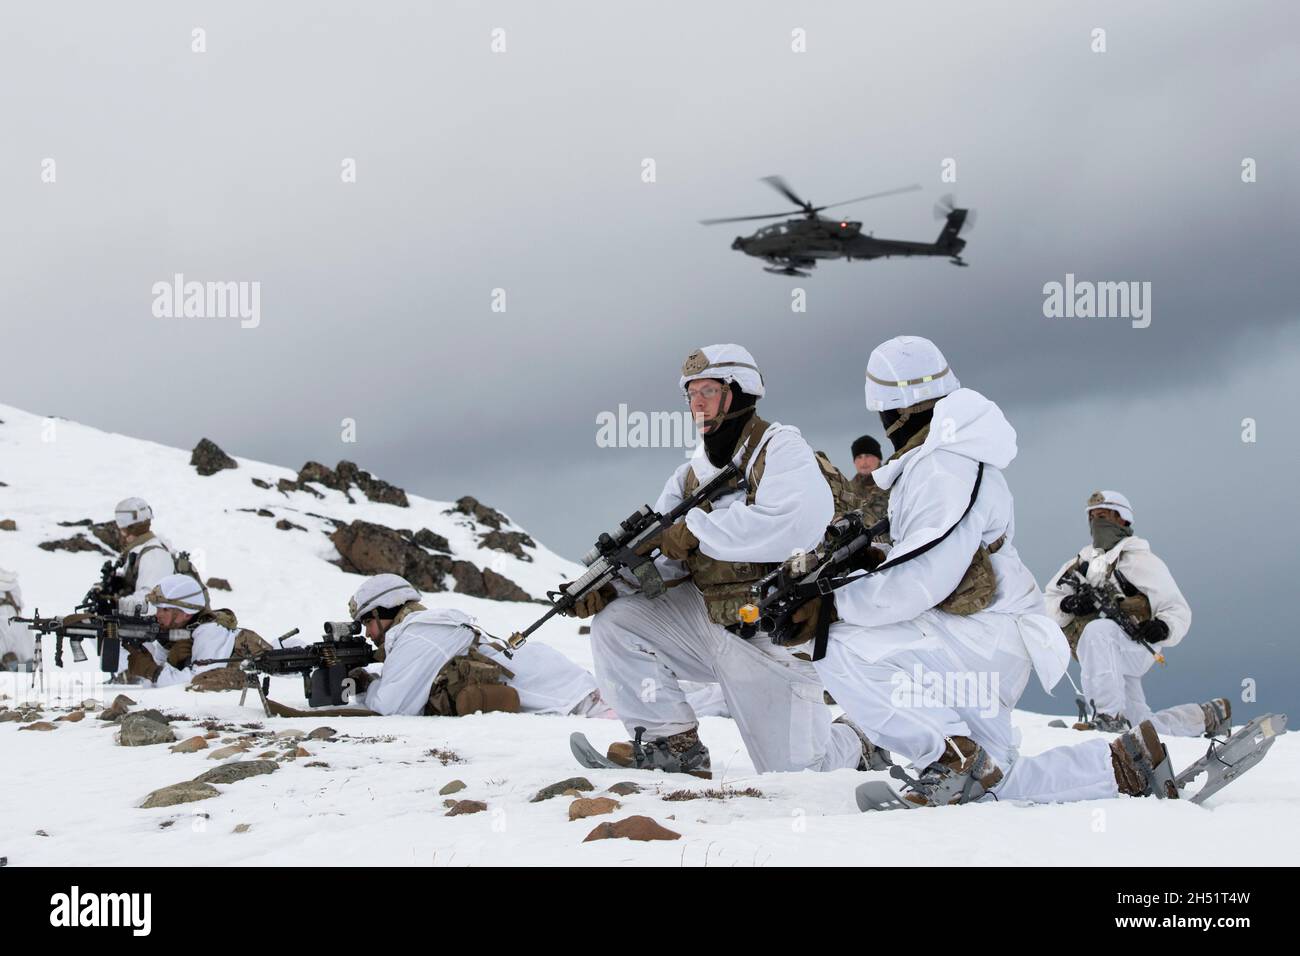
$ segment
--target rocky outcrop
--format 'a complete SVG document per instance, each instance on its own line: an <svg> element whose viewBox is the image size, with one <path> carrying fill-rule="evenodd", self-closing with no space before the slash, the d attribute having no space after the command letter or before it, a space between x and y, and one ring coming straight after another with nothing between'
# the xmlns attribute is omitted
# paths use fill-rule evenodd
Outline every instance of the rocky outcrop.
<svg viewBox="0 0 1300 956"><path fill-rule="evenodd" d="M481 503L476 499L470 496L465 496L457 501L454 508L443 513L448 514L460 513L494 530L499 530L505 525L511 522L501 513Z"/></svg>
<svg viewBox="0 0 1300 956"><path fill-rule="evenodd" d="M479 570L469 562L459 561L453 563L452 573L456 580L456 592L492 600L525 602L533 600L529 594L508 578L490 569Z"/></svg>
<svg viewBox="0 0 1300 956"><path fill-rule="evenodd" d="M451 575L455 592L494 600L513 601L531 601L531 596L511 580L490 569L481 569L469 562L455 559L446 554L432 554L418 542L427 540L444 546L446 540L423 530L417 534L359 520L337 529L330 537L340 556L339 566L345 571L367 575L382 573L398 573L421 591L436 593L448 590L446 578Z"/></svg>
<svg viewBox="0 0 1300 956"><path fill-rule="evenodd" d="M81 552L90 551L100 553L110 557L115 557L113 553L91 541L82 534L78 534L70 538L53 540L39 543L37 547L47 551L58 551Z"/></svg>
<svg viewBox="0 0 1300 956"><path fill-rule="evenodd" d="M526 548L536 548L536 542L526 533L513 531L494 530L483 534L478 541L480 547L499 551L510 554L522 560L529 562L533 562L533 557L522 549Z"/></svg>
<svg viewBox="0 0 1300 956"><path fill-rule="evenodd" d="M204 437L193 449L190 464L195 467L200 476L210 476L222 470L238 468L238 463L210 440Z"/></svg>
<svg viewBox="0 0 1300 956"><path fill-rule="evenodd" d="M374 477L370 472L360 469L355 463L343 460L332 470L323 464L309 461L300 469L296 483L282 479L277 486L283 491L290 489L313 491L307 483L314 483L340 491L354 504L351 489L354 485L372 502L394 505L400 507L410 507L404 490Z"/></svg>
<svg viewBox="0 0 1300 956"><path fill-rule="evenodd" d="M412 540L421 547L451 555L450 544L446 538L423 528L414 533Z"/></svg>
<svg viewBox="0 0 1300 956"><path fill-rule="evenodd" d="M92 524L89 529L95 537L116 553L123 550L124 542L122 534L115 521L110 521Z"/></svg>

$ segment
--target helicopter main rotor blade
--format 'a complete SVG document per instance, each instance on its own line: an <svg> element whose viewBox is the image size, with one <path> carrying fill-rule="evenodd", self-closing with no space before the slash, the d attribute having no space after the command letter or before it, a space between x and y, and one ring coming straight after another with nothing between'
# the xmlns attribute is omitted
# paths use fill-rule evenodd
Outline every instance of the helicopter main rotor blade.
<svg viewBox="0 0 1300 956"><path fill-rule="evenodd" d="M920 190L922 187L918 184L913 184L908 186L858 197L848 200L816 207L812 210L814 212L833 207L866 200L885 197Z"/></svg>
<svg viewBox="0 0 1300 956"><path fill-rule="evenodd" d="M702 220L698 221L702 224L707 225L735 222L754 220L777 218L787 218L797 214L790 211L780 212L781 213L739 217L717 218Z"/></svg>
<svg viewBox="0 0 1300 956"><path fill-rule="evenodd" d="M812 206L795 194L786 182L781 176L774 175L765 177L761 180L779 192L791 201L805 210L809 210Z"/></svg>

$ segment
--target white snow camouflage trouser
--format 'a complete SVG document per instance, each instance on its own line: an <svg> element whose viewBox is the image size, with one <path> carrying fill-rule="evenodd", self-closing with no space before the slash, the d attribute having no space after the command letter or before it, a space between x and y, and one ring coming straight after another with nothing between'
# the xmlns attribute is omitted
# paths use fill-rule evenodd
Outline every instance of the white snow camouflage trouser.
<svg viewBox="0 0 1300 956"><path fill-rule="evenodd" d="M988 658L977 657L955 644L926 641L922 629L912 622L885 625L898 637L911 630L917 648L897 647L871 660L855 650L854 632L865 633L868 629L834 624L826 656L816 667L831 694L872 741L920 770L944 754L947 736L967 736L986 750L1005 775L992 792L1000 799L1040 802L1063 802L1114 797L1118 793L1107 740L1091 740L1030 755L1017 754L1018 735L1011 723L1011 713L1029 675L1030 661L1001 651Z"/></svg>
<svg viewBox="0 0 1300 956"><path fill-rule="evenodd" d="M1180 704L1154 713L1147 704L1140 679L1153 666L1154 658L1146 649L1129 638L1119 626L1110 620L1098 619L1089 623L1081 632L1076 651L1081 667L1081 688L1086 701L1094 701L1098 711L1114 716L1123 714L1133 726L1150 719L1158 733L1173 736L1201 736L1206 730L1203 711L1197 703Z"/></svg>
<svg viewBox="0 0 1300 956"><path fill-rule="evenodd" d="M812 663L800 660L762 635L751 641L740 638L709 620L700 591L688 581L653 599L638 594L619 596L593 617L591 635L596 676L603 695L633 735L636 727L645 727L645 740L682 732L698 725L697 715L678 681L718 683L755 767L760 772L856 768L862 757L861 742L848 726L832 724L832 713L823 701L823 689Z"/></svg>

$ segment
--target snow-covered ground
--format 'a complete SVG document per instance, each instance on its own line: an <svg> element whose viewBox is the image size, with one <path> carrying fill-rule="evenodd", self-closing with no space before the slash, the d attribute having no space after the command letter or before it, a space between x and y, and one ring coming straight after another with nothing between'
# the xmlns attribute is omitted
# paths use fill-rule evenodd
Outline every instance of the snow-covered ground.
<svg viewBox="0 0 1300 956"><path fill-rule="evenodd" d="M1291 734L1279 738L1265 762L1201 807L1185 802L1132 799L1048 806L984 805L865 815L854 807L853 787L868 775L849 772L756 775L731 720L706 717L701 728L717 768L714 781L625 771L590 771L576 766L567 749L568 733L582 729L599 747L623 736L617 722L527 715L480 715L462 718L264 719L253 695L242 709L236 692L202 695L171 688L129 692L139 703L192 719L175 722L177 738L203 733L196 720L207 715L234 724L256 723L268 731L329 725L346 737L302 743L311 755L284 762L276 772L221 787L221 796L182 806L144 810L137 805L154 789L192 778L217 764L205 752L172 754L165 745L127 748L114 744L115 726L88 717L50 732L20 731L16 722L0 723L0 852L13 865L340 864L502 865L609 864L720 866L843 864L926 865L1142 865L1291 864L1300 856L1300 797L1295 790L1300 754ZM610 816L568 821L569 797L529 803L539 788L581 774L601 792L627 779L644 785ZM682 835L671 842L582 841L598 823L643 814ZM1020 712L1016 719L1027 753L1083 738L1078 732L1046 728L1047 717ZM468 785L454 797L484 801L487 811L448 818L439 789L455 779ZM756 787L763 796L667 801L673 790ZM1178 767L1201 754L1198 740L1170 740L1169 746ZM276 679L271 696L289 700L301 691L296 681ZM7 674L0 693L25 695L26 680ZM465 762L444 765L432 751L451 751ZM260 743L236 759L255 758L265 747Z"/></svg>
<svg viewBox="0 0 1300 956"><path fill-rule="evenodd" d="M1291 863L1300 856L1300 742L1283 735L1262 764L1201 807L1184 802L1128 799L1054 806L982 805L874 815L857 813L852 791L866 775L849 772L756 775L730 719L705 718L701 732L714 757L715 780L581 769L568 752L567 735L581 729L600 747L625 735L616 721L498 714L458 718L265 719L254 696L241 708L237 692L198 694L175 687L158 690L125 689L138 703L173 715L177 739L204 733L201 720L218 720L224 728L206 751L173 754L166 745L122 748L113 741L118 727L95 719L56 723L53 731L24 731L19 722L0 722L0 853L12 865L203 864L607 864L725 866L825 864L944 865L1190 865ZM538 545L533 563L477 547L477 532L462 515L444 515L450 504L411 497L410 509L347 499L325 488L325 499L258 489L248 479L294 478L290 469L239 459L240 469L200 478L188 464L190 453L58 421L50 441L44 419L0 405L0 518L14 518L19 530L0 533L0 565L19 572L28 612L67 613L96 577L103 555L41 551L36 543L77 533L56 522L107 518L120 497L141 494L156 508L156 529L176 545L201 552L204 573L229 579L235 590L216 595L268 639L297 626L313 641L323 620L340 619L359 579L328 563L336 555L321 521L304 512L416 530L425 527L448 538L456 557L495 569L537 596L574 571L574 565ZM226 737L322 726L339 731L336 740L302 742L309 755L281 762L276 772L220 786L220 797L146 811L137 806L152 790L192 778L219 763L208 757ZM529 803L536 790L572 776L586 776L597 794L628 779L644 786L612 815L568 821L569 797ZM44 715L50 721L87 697L107 704L123 688L104 688L92 662L55 671L47 646ZM462 607L492 633L505 634L535 619L542 607L441 593L426 596L427 605ZM597 823L644 814L682 835L670 842L582 841ZM557 618L535 635L589 669L591 652L575 621ZM1045 715L1016 714L1027 754L1084 738L1078 732L1048 728ZM454 798L486 802L485 812L448 818L439 789L455 779L467 784ZM29 674L2 674L0 705L11 707L36 697ZM762 795L666 801L673 791L754 788ZM1179 768L1203 752L1201 741L1166 741ZM301 682L276 678L271 696L302 706ZM278 531L270 519L236 509L265 508L310 530ZM239 760L282 745L262 735Z"/></svg>

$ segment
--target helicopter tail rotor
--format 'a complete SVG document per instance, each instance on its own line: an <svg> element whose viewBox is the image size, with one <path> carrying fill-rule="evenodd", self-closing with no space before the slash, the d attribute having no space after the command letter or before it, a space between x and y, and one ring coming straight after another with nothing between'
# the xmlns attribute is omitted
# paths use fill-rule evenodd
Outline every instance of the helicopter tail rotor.
<svg viewBox="0 0 1300 956"><path fill-rule="evenodd" d="M965 213L958 231L963 234L970 232L975 226L977 218L975 210L958 208L953 194L949 193L944 195L934 204L933 213L936 220L949 220L953 213L958 212Z"/></svg>

